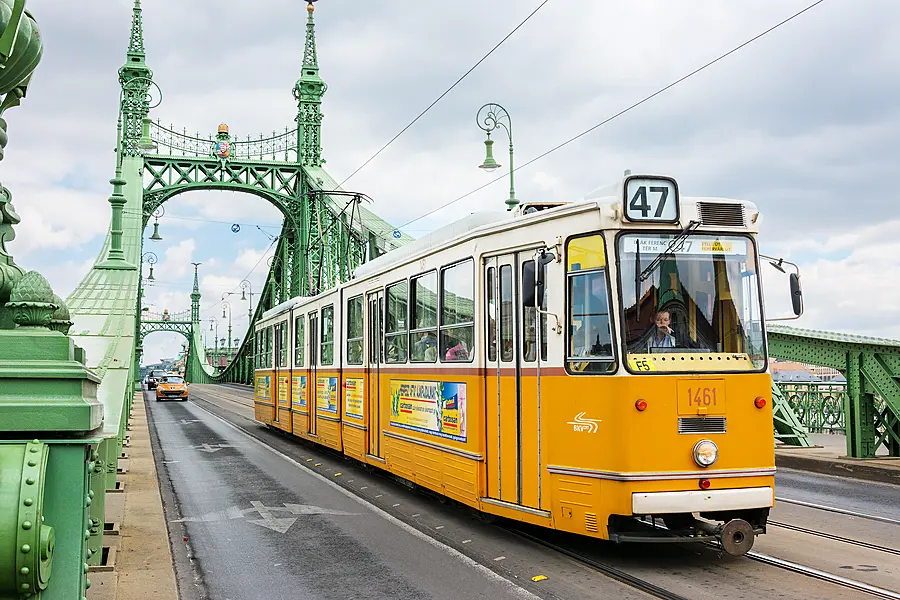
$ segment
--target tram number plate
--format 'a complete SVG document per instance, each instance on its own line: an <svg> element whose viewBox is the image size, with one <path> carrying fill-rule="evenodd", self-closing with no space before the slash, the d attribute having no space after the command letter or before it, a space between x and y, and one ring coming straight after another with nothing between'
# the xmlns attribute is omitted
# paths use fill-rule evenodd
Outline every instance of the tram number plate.
<svg viewBox="0 0 900 600"><path fill-rule="evenodd" d="M725 414L726 400L724 380L719 379L715 380L678 380L677 385L678 414Z"/></svg>

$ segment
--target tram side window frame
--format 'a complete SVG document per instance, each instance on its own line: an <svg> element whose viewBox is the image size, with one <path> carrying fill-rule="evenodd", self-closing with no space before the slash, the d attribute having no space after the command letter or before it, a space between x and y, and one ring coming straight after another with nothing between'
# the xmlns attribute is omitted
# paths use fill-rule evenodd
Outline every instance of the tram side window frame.
<svg viewBox="0 0 900 600"><path fill-rule="evenodd" d="M527 306L523 303L521 307L522 315L521 321L522 361L531 363L537 361L537 326L541 328L541 339L540 358L541 362L548 362L548 341L547 298L547 286L545 285L540 299L539 312L533 306ZM524 289L536 289L537 260L532 259L521 262L521 295L524 296ZM543 280L547 282L547 265L540 265L543 272ZM532 331L529 337L529 327Z"/></svg>
<svg viewBox="0 0 900 600"><path fill-rule="evenodd" d="M320 359L319 364L322 366L334 366L334 350L335 346L334 339L334 305L330 304L321 308L319 321L320 333ZM326 349L330 352L326 356Z"/></svg>
<svg viewBox="0 0 900 600"><path fill-rule="evenodd" d="M294 357L293 361L295 367L303 367L305 359L305 319L304 315L298 315L294 320Z"/></svg>
<svg viewBox="0 0 900 600"><path fill-rule="evenodd" d="M567 238L565 244L566 283L565 289L566 331L565 339L564 358L566 372L571 375L582 376L614 375L617 371L619 366L616 337L616 325L613 307L613 293L609 271L610 260L606 238L601 232L590 232ZM610 344L610 359L576 360L585 357L573 356L572 350L573 296L572 288L574 279L588 277L601 274L605 285L606 295L606 313ZM573 270L570 255L570 248L573 241L592 237L598 237L603 255L603 266L585 268L580 268ZM588 366L593 363L599 365L606 365L604 370L588 370ZM573 365L587 363L582 370L573 369Z"/></svg>
<svg viewBox="0 0 900 600"><path fill-rule="evenodd" d="M364 341L364 312L365 306L363 294L348 298L346 311L347 315L347 341L346 339L347 364L352 365L363 365ZM353 308L356 303L356 309Z"/></svg>
<svg viewBox="0 0 900 600"><path fill-rule="evenodd" d="M438 347L438 328L439 298L438 271L434 269L411 278L409 286L409 311L410 315L409 348L410 362L419 363L437 363ZM429 305L427 296L424 301L420 300L419 281L431 279L433 283L433 302ZM424 348L420 356L414 349L420 346L420 342ZM431 346L426 340L429 333L432 337ZM428 310L432 310L431 318L426 321ZM424 333L426 338L413 339ZM425 315L420 315L420 306L424 309ZM430 349L435 351L429 359ZM422 286L423 291L428 287Z"/></svg>
<svg viewBox="0 0 900 600"><path fill-rule="evenodd" d="M409 280L403 280L391 284L385 288L385 324L384 333L385 345L384 350L386 363L393 364L403 364L407 363L409 351L408 344L409 313ZM401 300L403 305L402 310L398 310ZM394 292L400 287L403 291Z"/></svg>
<svg viewBox="0 0 900 600"><path fill-rule="evenodd" d="M288 321L282 321L276 325L276 332L277 360L279 368L288 368Z"/></svg>
<svg viewBox="0 0 900 600"><path fill-rule="evenodd" d="M474 361L475 349L475 316L476 308L475 263L472 257L441 268L439 285L440 299L439 342L438 351L441 362L452 363L470 363ZM448 324L449 319L446 283L448 273L457 269L461 271L468 266L468 278L469 290L471 297L467 299L471 306L471 321L454 320ZM451 331L461 331L468 336L468 347L466 347L465 338L452 338L445 342L445 335ZM460 358L460 350L449 358L451 352L461 344L465 353L465 358ZM454 318L459 316L459 302L455 301ZM449 342L455 339L458 343L451 347Z"/></svg>

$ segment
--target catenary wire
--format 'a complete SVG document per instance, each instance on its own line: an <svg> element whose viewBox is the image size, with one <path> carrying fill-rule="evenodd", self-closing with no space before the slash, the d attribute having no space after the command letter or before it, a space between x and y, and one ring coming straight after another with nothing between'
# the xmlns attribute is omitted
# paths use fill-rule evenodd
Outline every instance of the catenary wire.
<svg viewBox="0 0 900 600"><path fill-rule="evenodd" d="M544 0L531 13L503 38L486 54L435 100L398 133L385 144L380 149L342 181L337 187L342 186L370 163L418 121L447 95L460 83L479 66L504 43L523 26L544 6L550 1Z"/></svg>
<svg viewBox="0 0 900 600"><path fill-rule="evenodd" d="M518 171L551 154L647 102L747 46L824 2L826 0L818 0L746 41L651 94L623 109L593 126L541 154L518 166L513 171ZM469 192L431 210L397 228L398 230L406 227L468 197L485 188L507 177L504 174L480 186Z"/></svg>

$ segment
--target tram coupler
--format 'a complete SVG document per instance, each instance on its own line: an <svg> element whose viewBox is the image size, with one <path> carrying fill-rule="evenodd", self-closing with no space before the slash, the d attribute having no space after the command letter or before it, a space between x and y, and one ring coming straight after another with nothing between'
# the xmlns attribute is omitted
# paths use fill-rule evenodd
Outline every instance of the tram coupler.
<svg viewBox="0 0 900 600"><path fill-rule="evenodd" d="M755 533L752 526L746 521L742 519L732 519L725 523L714 523L698 520L693 524L697 529L715 537L727 554L734 556L742 556L751 550L755 539Z"/></svg>

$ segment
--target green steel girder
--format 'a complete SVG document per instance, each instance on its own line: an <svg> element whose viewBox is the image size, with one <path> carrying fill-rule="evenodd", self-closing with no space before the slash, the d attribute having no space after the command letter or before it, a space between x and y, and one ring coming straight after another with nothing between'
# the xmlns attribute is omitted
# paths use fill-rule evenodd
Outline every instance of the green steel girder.
<svg viewBox="0 0 900 600"><path fill-rule="evenodd" d="M181 321L142 321L140 323L140 335L141 345L145 337L151 333L160 332L171 332L181 334L190 342L193 331L193 323Z"/></svg>
<svg viewBox="0 0 900 600"><path fill-rule="evenodd" d="M900 456L900 382L900 341L794 328L775 325L769 327L768 336L769 354L774 357L835 368L843 372L847 380L847 388L845 412L848 456L859 458L874 457L879 447L884 446L890 456ZM876 398L880 398L884 405L883 409L878 408Z"/></svg>

